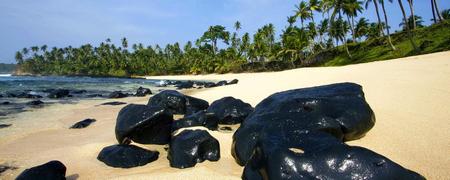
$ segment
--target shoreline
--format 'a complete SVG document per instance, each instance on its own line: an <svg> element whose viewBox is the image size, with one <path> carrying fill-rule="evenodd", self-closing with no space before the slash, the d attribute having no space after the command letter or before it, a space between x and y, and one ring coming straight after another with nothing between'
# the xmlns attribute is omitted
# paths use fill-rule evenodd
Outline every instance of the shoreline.
<svg viewBox="0 0 450 180"><path fill-rule="evenodd" d="M450 175L446 169L450 164L446 154L450 145L450 125L447 120L450 115L448 107L450 95L450 51L438 53L377 62L336 67L303 68L276 72L271 72L212 75L154 76L145 78L153 78L175 80L226 80L239 79L239 84L206 89L183 90L183 93L212 102L226 96L238 98L254 106L268 96L276 92L287 90L341 82L354 82L362 85L367 101L374 111L377 119L375 126L365 137L359 140L347 142L349 145L362 146L381 154L407 168L417 172L430 179L444 179ZM175 179L181 177L188 179L207 179L212 176L218 179L240 179L243 168L236 164L230 153L232 138L232 133L207 131L220 142L221 158L218 162L205 161L191 168L181 170L170 168L163 146L147 145L137 145L152 150L157 150L161 153L158 160L142 167L127 169L109 168L95 158L103 147L116 144L114 129L117 113L123 106L95 106L103 102L118 101L141 104L146 104L150 96L142 98L106 99L93 102L83 101L65 108L59 105L47 110L49 114L45 114L40 110L31 115L36 123L44 123L52 127L28 134L0 138L0 164L9 164L20 168L4 172L0 179L12 179L25 169L54 159L59 160L67 166L67 179L143 179L147 177L162 179ZM94 118L98 121L84 130L68 130L71 124L87 118Z"/></svg>

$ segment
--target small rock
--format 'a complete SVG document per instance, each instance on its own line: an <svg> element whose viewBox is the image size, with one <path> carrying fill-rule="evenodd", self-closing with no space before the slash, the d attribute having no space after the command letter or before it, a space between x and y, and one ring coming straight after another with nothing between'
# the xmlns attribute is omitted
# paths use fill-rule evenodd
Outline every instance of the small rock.
<svg viewBox="0 0 450 180"><path fill-rule="evenodd" d="M5 128L12 126L12 124L0 124L0 129Z"/></svg>
<svg viewBox="0 0 450 180"><path fill-rule="evenodd" d="M99 160L103 162L107 165L112 167L121 168L131 168L145 165L158 159L160 153L156 151L151 151L132 145L112 145L114 146L109 146L102 149L97 158Z"/></svg>
<svg viewBox="0 0 450 180"><path fill-rule="evenodd" d="M8 170L15 170L19 168L7 165L0 165L0 175L4 172Z"/></svg>
<svg viewBox="0 0 450 180"><path fill-rule="evenodd" d="M222 86L227 85L227 81L220 81L216 83L216 86Z"/></svg>
<svg viewBox="0 0 450 180"><path fill-rule="evenodd" d="M99 97L103 97L103 95L101 94L89 94L91 95L87 95L87 97L92 98Z"/></svg>
<svg viewBox="0 0 450 180"><path fill-rule="evenodd" d="M115 91L113 92L108 95L108 99L109 98L115 99L128 97L128 94L126 94L121 91Z"/></svg>
<svg viewBox="0 0 450 180"><path fill-rule="evenodd" d="M137 90L136 94L135 95L135 96L140 97L146 97L144 96L148 95L152 94L152 91L151 90L147 88L139 87Z"/></svg>
<svg viewBox="0 0 450 180"><path fill-rule="evenodd" d="M52 90L48 96L49 98L53 98L55 99L60 98L69 97L70 93L70 91L65 89L58 89L56 90Z"/></svg>
<svg viewBox="0 0 450 180"><path fill-rule="evenodd" d="M64 164L59 161L50 161L48 163L28 169L24 170L16 179L17 180L28 180L32 179L53 180L65 180L66 168Z"/></svg>
<svg viewBox="0 0 450 180"><path fill-rule="evenodd" d="M220 147L219 142L206 131L200 130L184 130L179 134L173 137L170 143L168 154L167 158L169 159L171 167L183 169L184 168L194 167L198 163L200 163L206 160L213 161L218 161L220 158Z"/></svg>
<svg viewBox="0 0 450 180"><path fill-rule="evenodd" d="M228 85L237 84L239 82L238 79L235 79L231 80L231 81L226 84Z"/></svg>
<svg viewBox="0 0 450 180"><path fill-rule="evenodd" d="M44 102L39 100L35 100L37 101L31 101L27 103L27 105L34 106L36 106L44 104Z"/></svg>
<svg viewBox="0 0 450 180"><path fill-rule="evenodd" d="M128 104L124 102L114 101L112 102L108 102L100 104L103 105L107 105L114 106Z"/></svg>
<svg viewBox="0 0 450 180"><path fill-rule="evenodd" d="M10 105L11 103L7 101L0 103L0 105Z"/></svg>
<svg viewBox="0 0 450 180"><path fill-rule="evenodd" d="M80 129L85 128L92 124L93 123L97 121L94 119L85 119L85 120L75 123L74 125L69 128L72 129Z"/></svg>

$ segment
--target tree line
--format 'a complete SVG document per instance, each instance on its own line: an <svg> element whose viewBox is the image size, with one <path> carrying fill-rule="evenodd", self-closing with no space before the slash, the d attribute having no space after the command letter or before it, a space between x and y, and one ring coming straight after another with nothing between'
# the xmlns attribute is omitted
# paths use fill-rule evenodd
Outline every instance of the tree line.
<svg viewBox="0 0 450 180"><path fill-rule="evenodd" d="M241 72L251 69L251 65L257 63L261 64L263 68L270 66L270 62L282 62L294 67L307 59L321 52L329 50L339 46L344 48L349 59L353 57L348 47L348 43L357 43L376 38L382 38L390 47L392 51L397 50L391 39L390 25L385 7L385 3L394 3L394 0L311 0L308 2L302 1L296 6L293 14L287 17L287 25L281 33L280 38L276 38L274 24L268 24L262 27L254 34L240 32L242 26L240 22L236 22L231 32L221 25L210 26L201 37L194 41L188 41L182 48L179 43L167 44L164 48L158 45L152 46L145 46L140 43L129 46L127 38L122 38L120 46L114 45L109 38L96 47L87 44L77 47L70 46L62 48L44 46L35 46L17 51L15 57L18 65L17 72L46 75L75 75L108 76L155 75ZM414 13L414 0L406 0L410 15L407 15L402 0L397 1L402 13L403 21L400 25L407 33L412 46L417 50L417 46L414 41L414 29L423 27L423 19ZM450 18L450 10L439 11L438 5L435 0L431 0L431 11L434 23L438 23ZM377 18L377 22L370 22L365 17L357 18L368 6L374 6ZM322 20L317 22L314 18L315 13L322 16Z"/></svg>

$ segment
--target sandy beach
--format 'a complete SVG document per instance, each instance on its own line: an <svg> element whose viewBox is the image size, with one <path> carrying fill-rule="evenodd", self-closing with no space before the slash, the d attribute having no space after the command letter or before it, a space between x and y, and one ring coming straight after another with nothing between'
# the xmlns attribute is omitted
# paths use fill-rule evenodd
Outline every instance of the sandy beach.
<svg viewBox="0 0 450 180"><path fill-rule="evenodd" d="M362 85L368 102L375 113L377 121L374 128L362 139L350 142L348 144L367 148L387 157L405 167L421 174L430 179L447 179L450 175L448 168L450 164L450 103L450 51L438 53L364 64L334 67L304 68L278 72L188 76L168 76L146 77L152 79L199 80L226 80L239 79L239 84L187 92L188 94L211 102L226 96L238 98L255 106L263 99L276 92L293 89L343 82L353 82ZM99 104L113 100L86 100L76 104L58 105L18 115L10 128L2 129L7 135L0 137L0 163L19 167L18 169L5 171L0 179L13 179L26 168L42 164L52 160L59 160L67 166L67 175L69 179L230 179L240 179L243 168L236 164L230 153L232 137L232 133L208 131L221 143L221 159L217 162L209 162L199 163L196 167L182 170L170 168L167 153L162 146L149 145L141 147L161 152L158 160L142 167L127 169L110 168L95 158L103 147L116 144L114 129L117 113L123 106L97 106ZM70 125L87 118L94 118L98 121L84 130L69 130ZM146 104L149 98L137 98L133 97L118 100L130 103ZM19 121L25 118L34 118L26 123Z"/></svg>

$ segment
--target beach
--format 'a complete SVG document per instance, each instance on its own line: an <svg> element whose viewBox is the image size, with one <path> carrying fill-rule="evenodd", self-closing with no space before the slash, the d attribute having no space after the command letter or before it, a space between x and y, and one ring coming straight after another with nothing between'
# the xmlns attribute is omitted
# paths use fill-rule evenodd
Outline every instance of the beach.
<svg viewBox="0 0 450 180"><path fill-rule="evenodd" d="M343 82L353 82L362 85L367 101L375 113L376 119L375 127L361 139L349 142L349 145L362 146L378 153L409 169L417 172L429 179L444 179L449 177L450 151L450 51L438 53L363 64L335 67L302 68L278 72L248 73L241 74L168 76L146 77L150 79L194 80L226 80L239 79L239 84L206 89L185 91L189 95L206 100L210 103L225 96L232 96L256 106L261 100L274 93L287 90ZM221 158L217 163L207 161L197 164L194 168L182 169L171 168L163 146L147 145L138 145L151 150L158 150L160 155L158 160L141 167L129 169L112 168L95 159L102 148L117 143L114 133L115 120L120 109L125 106L98 106L99 104L114 100L84 100L76 104L59 105L20 114L19 118L33 118L32 123L22 123L18 121L11 127L0 131L12 131L6 136L0 137L0 163L18 167L18 169L5 171L0 179L13 179L26 168L42 164L52 160L59 160L67 166L67 179L221 179L240 179L243 168L236 164L231 154L232 133L209 131L220 142ZM94 118L98 121L84 130L68 130L72 124L87 118ZM146 104L149 97L140 98L132 97L118 100L129 103ZM14 131L18 126L27 130Z"/></svg>

